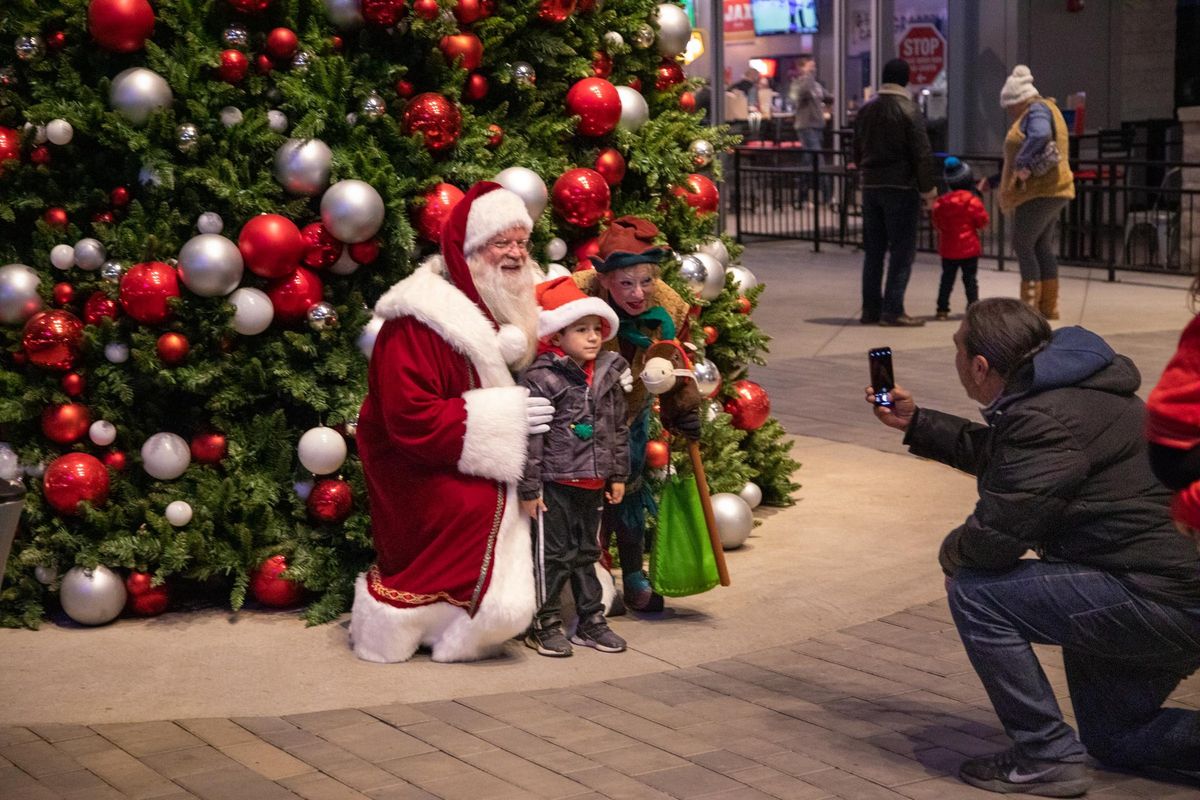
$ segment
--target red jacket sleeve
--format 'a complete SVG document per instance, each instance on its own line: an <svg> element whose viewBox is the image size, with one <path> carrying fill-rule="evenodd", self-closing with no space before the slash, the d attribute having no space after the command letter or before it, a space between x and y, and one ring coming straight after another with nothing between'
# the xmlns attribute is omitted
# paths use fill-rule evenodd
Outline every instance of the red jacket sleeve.
<svg viewBox="0 0 1200 800"><path fill-rule="evenodd" d="M989 224L990 220L986 207L978 197L972 196L970 207L973 223L976 228L981 228L985 227Z"/></svg>

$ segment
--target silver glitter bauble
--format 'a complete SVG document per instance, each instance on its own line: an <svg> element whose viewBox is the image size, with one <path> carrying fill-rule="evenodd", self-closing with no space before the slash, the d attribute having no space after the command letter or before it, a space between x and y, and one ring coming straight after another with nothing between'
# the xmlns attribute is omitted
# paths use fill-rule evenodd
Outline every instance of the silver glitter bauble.
<svg viewBox="0 0 1200 800"><path fill-rule="evenodd" d="M547 244L544 251L547 261L556 262L565 257L568 251L568 245L561 237L553 237Z"/></svg>
<svg viewBox="0 0 1200 800"><path fill-rule="evenodd" d="M75 261L74 248L70 245L64 244L60 244L53 247L50 253L50 260L53 267L63 271L69 270L74 265Z"/></svg>
<svg viewBox="0 0 1200 800"><path fill-rule="evenodd" d="M129 347L125 343L113 342L106 345L104 349L104 353L106 358L110 363L117 364L125 363L129 357Z"/></svg>
<svg viewBox="0 0 1200 800"><path fill-rule="evenodd" d="M113 260L107 260L101 266L99 272L101 279L110 284L115 285L119 284L125 270L124 266L120 262Z"/></svg>
<svg viewBox="0 0 1200 800"><path fill-rule="evenodd" d="M219 111L219 121L227 128L235 126L242 123L244 119L243 112L238 108L234 106L226 106Z"/></svg>
<svg viewBox="0 0 1200 800"><path fill-rule="evenodd" d="M727 247L721 239L711 239L700 246L697 250L698 252L705 253L715 258L724 266L729 267L730 257Z"/></svg>
<svg viewBox="0 0 1200 800"><path fill-rule="evenodd" d="M286 115L281 111L273 109L267 112L268 124L271 131L277 133L283 133L287 131L289 121Z"/></svg>
<svg viewBox="0 0 1200 800"><path fill-rule="evenodd" d="M93 626L109 623L120 614L126 602L126 588L120 576L102 564L92 568L74 567L64 576L59 592L59 598L64 612L76 623Z"/></svg>
<svg viewBox="0 0 1200 800"><path fill-rule="evenodd" d="M380 95L373 93L365 98L360 107L360 112L362 116L371 119L377 119L382 117L386 114L387 108L385 101Z"/></svg>
<svg viewBox="0 0 1200 800"><path fill-rule="evenodd" d="M85 238L78 241L74 247L74 264L84 270L91 271L98 269L106 260L106 251L103 245L97 240L93 238Z"/></svg>
<svg viewBox="0 0 1200 800"><path fill-rule="evenodd" d="M196 225L198 231L203 234L218 234L222 232L224 225L223 220L220 215L214 212L204 212L198 217Z"/></svg>
<svg viewBox="0 0 1200 800"><path fill-rule="evenodd" d="M712 494L711 499L713 515L723 549L730 550L741 547L752 531L754 526L753 514L748 504L739 495L727 492Z"/></svg>
<svg viewBox="0 0 1200 800"><path fill-rule="evenodd" d="M691 155L693 164L698 167L705 167L712 163L715 153L715 149L711 142L702 139L692 140L689 146L689 154Z"/></svg>
<svg viewBox="0 0 1200 800"><path fill-rule="evenodd" d="M138 179L139 183L144 186L157 187L162 185L162 178L160 172L154 167L149 165L145 165L139 170Z"/></svg>
<svg viewBox="0 0 1200 800"><path fill-rule="evenodd" d="M544 182L536 172L525 167L513 166L503 170L494 177L494 181L520 197L523 202L532 220L536 221L544 210L548 202L548 191Z"/></svg>
<svg viewBox="0 0 1200 800"><path fill-rule="evenodd" d="M325 9L332 24L339 29L346 30L361 26L364 20L361 14L361 0L324 0Z"/></svg>
<svg viewBox="0 0 1200 800"><path fill-rule="evenodd" d="M621 103L621 111L618 125L621 129L629 131L636 131L649 120L649 108L644 96L637 90L632 87L623 85L616 87Z"/></svg>
<svg viewBox="0 0 1200 800"><path fill-rule="evenodd" d="M179 151L186 154L194 152L199 147L200 141L199 142L200 134L197 127L192 123L182 123L176 127L176 145Z"/></svg>
<svg viewBox="0 0 1200 800"><path fill-rule="evenodd" d="M322 197L320 207L321 220L331 235L340 241L351 244L366 241L378 232L384 219L385 209L382 197L370 184L359 180L342 180L327 189Z"/></svg>
<svg viewBox="0 0 1200 800"><path fill-rule="evenodd" d="M311 330L319 332L337 327L339 321L338 314L334 307L326 302L318 302L309 307L306 312L306 320Z"/></svg>
<svg viewBox="0 0 1200 800"><path fill-rule="evenodd" d="M45 43L41 36L34 35L22 35L16 39L14 47L17 58L23 61L30 62L40 59L45 53Z"/></svg>
<svg viewBox="0 0 1200 800"><path fill-rule="evenodd" d="M236 244L230 240L217 234L201 234L188 240L180 250L178 258L178 273L185 286L195 294L204 297L227 296L237 288L243 276L244 266L243 258Z"/></svg>
<svg viewBox="0 0 1200 800"><path fill-rule="evenodd" d="M72 141L74 132L72 125L64 119L59 118L52 120L45 125L44 132L45 138L53 144L61 146L68 144Z"/></svg>
<svg viewBox="0 0 1200 800"><path fill-rule="evenodd" d="M144 469L150 476L159 480L173 480L184 474L191 462L190 448L187 441L177 434L168 432L160 432L152 435L146 439L141 448L140 453Z"/></svg>
<svg viewBox="0 0 1200 800"><path fill-rule="evenodd" d="M314 196L325 190L329 183L332 156L332 152L326 143L319 139L289 139L280 146L276 152L274 164L274 177L290 194Z"/></svg>
<svg viewBox="0 0 1200 800"><path fill-rule="evenodd" d="M0 323L8 325L22 324L41 309L43 304L38 291L40 280L38 273L26 264L12 263L0 268Z"/></svg>
<svg viewBox="0 0 1200 800"><path fill-rule="evenodd" d="M348 112L345 117L347 125L352 127L356 125L358 120L358 114L355 112Z"/></svg>
<svg viewBox="0 0 1200 800"><path fill-rule="evenodd" d="M603 35L603 39L607 52L611 55L613 51L623 48L625 44L623 36L618 31L608 31Z"/></svg>
<svg viewBox="0 0 1200 800"><path fill-rule="evenodd" d="M761 488L756 484L752 482L748 482L738 494L747 504L752 509L760 505L763 497Z"/></svg>
<svg viewBox="0 0 1200 800"><path fill-rule="evenodd" d="M222 35L222 41L227 48L246 48L249 43L249 34L246 28L236 25L225 29Z"/></svg>
<svg viewBox="0 0 1200 800"><path fill-rule="evenodd" d="M699 295L702 299L711 301L717 298L723 290L725 285L725 268L714 257L698 252L691 255L703 262L707 273L703 288Z"/></svg>
<svg viewBox="0 0 1200 800"><path fill-rule="evenodd" d="M679 275L687 284L691 292L698 297L702 292L707 279L707 269L704 263L695 254L682 255Z"/></svg>
<svg viewBox="0 0 1200 800"><path fill-rule="evenodd" d="M672 3L662 3L657 8L658 40L658 53L667 58L673 58L684 52L691 36L691 25L686 11L679 6Z"/></svg>
<svg viewBox="0 0 1200 800"><path fill-rule="evenodd" d="M515 84L520 87L532 87L536 82L536 72L533 66L527 62L521 61L512 63L512 74Z"/></svg>
<svg viewBox="0 0 1200 800"><path fill-rule="evenodd" d="M634 46L640 49L646 49L653 45L655 41L655 34L653 28L647 24L642 24L635 31L633 37L633 42Z"/></svg>
<svg viewBox="0 0 1200 800"><path fill-rule="evenodd" d="M715 363L708 359L695 359L693 363L693 373L697 388L703 398L712 398L721 387L722 377Z"/></svg>
<svg viewBox="0 0 1200 800"><path fill-rule="evenodd" d="M313 58L312 54L306 51L298 51L293 57L291 61L291 66L293 70L300 71L305 71L311 63Z"/></svg>
<svg viewBox="0 0 1200 800"><path fill-rule="evenodd" d="M727 271L732 278L732 282L735 289L738 293L743 295L755 288L758 284L757 278L750 270L743 266L739 265L734 265L727 268Z"/></svg>
<svg viewBox="0 0 1200 800"><path fill-rule="evenodd" d="M145 124L151 114L166 108L173 102L173 96L170 86L164 78L151 70L139 67L125 69L113 79L109 94L110 105L136 127Z"/></svg>

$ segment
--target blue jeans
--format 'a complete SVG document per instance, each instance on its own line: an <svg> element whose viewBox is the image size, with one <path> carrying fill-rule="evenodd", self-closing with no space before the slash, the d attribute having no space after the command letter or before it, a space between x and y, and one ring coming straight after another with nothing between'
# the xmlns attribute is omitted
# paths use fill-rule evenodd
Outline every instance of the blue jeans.
<svg viewBox="0 0 1200 800"><path fill-rule="evenodd" d="M1200 762L1200 711L1161 706L1180 681L1200 667L1200 606L1186 610L1159 603L1135 593L1109 573L1080 565L1025 559L1012 569L1001 573L961 569L948 588L950 607L963 645L1006 731L1022 754L1037 760L1082 761L1086 750L1097 760L1116 766L1196 769ZM1063 720L1052 689L1032 649L1031 643L1061 646L1080 738Z"/></svg>
<svg viewBox="0 0 1200 800"><path fill-rule="evenodd" d="M823 140L824 132L822 128L797 128L797 135L806 152L801 162L804 170L801 176L800 183L802 196L807 196L813 181L812 175L813 165L819 162L822 157L817 151L823 150ZM828 203L832 192L831 179L827 176L822 176L818 179L822 203Z"/></svg>
<svg viewBox="0 0 1200 800"><path fill-rule="evenodd" d="M904 297L915 257L920 209L920 196L916 190L881 188L867 188L862 191L864 255L862 289L862 317L867 321L878 321L880 316L895 317L904 315ZM890 257L885 288L884 283L884 258L890 249Z"/></svg>

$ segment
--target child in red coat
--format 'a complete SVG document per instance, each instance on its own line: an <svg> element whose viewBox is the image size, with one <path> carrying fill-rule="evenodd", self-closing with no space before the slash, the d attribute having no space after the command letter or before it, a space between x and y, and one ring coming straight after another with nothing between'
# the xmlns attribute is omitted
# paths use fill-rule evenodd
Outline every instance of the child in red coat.
<svg viewBox="0 0 1200 800"><path fill-rule="evenodd" d="M953 155L944 161L944 178L949 190L935 201L932 213L933 226L938 230L938 248L942 261L942 272L937 301L936 320L949 320L949 299L957 271L962 269L962 277L968 305L978 300L977 269L981 246L978 230L988 225L989 216L980 198L973 191L973 175L970 166Z"/></svg>

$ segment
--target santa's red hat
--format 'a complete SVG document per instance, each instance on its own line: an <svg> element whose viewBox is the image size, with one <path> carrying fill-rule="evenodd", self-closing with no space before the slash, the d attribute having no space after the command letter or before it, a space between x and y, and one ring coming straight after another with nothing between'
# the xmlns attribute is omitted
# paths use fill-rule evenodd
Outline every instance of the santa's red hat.
<svg viewBox="0 0 1200 800"><path fill-rule="evenodd" d="M545 339L586 316L597 316L601 319L603 340L609 340L615 335L619 322L616 314L607 302L583 293L570 277L559 277L539 284L536 288L537 298L540 308L538 320L538 338Z"/></svg>

